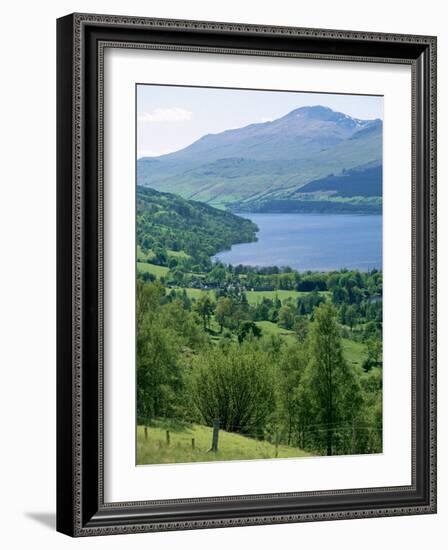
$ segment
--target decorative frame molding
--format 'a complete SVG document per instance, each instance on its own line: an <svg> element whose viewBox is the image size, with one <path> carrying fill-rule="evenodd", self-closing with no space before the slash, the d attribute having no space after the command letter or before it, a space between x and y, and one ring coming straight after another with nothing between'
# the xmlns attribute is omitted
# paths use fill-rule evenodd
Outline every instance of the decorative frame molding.
<svg viewBox="0 0 448 550"><path fill-rule="evenodd" d="M436 37L361 32L85 14L73 14L58 20L58 332L58 505L57 530L72 536L85 536L167 530L204 528L432 513L436 512L436 43ZM103 489L102 409L103 401L103 266L103 110L103 55L105 47L142 48L197 52L409 64L412 68L412 122L413 126L412 167L413 316L412 387L412 482L410 486L349 490L136 502L105 503ZM96 421L84 422L93 415Z"/></svg>

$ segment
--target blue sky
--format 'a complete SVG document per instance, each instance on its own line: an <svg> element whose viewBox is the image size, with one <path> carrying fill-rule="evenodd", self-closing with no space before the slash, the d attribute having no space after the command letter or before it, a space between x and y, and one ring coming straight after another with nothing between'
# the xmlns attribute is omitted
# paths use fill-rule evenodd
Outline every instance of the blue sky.
<svg viewBox="0 0 448 550"><path fill-rule="evenodd" d="M365 119L383 118L383 97L370 96L292 92L249 90L150 85L137 85L137 157L148 156L157 156L182 149L206 134L218 133L231 128L237 128L258 122L264 122L278 118L297 108L304 106L322 105L356 118Z"/></svg>

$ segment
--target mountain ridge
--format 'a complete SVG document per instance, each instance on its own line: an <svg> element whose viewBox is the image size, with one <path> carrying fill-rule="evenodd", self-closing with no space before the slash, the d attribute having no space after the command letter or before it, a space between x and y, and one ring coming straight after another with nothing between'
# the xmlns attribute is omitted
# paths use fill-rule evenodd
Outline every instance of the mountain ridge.
<svg viewBox="0 0 448 550"><path fill-rule="evenodd" d="M331 175L336 176L355 169L362 173L362 167L371 164L382 165L382 121L378 119L361 120L320 105L297 108L276 120L250 124L241 128L229 129L219 133L205 135L181 150L156 157L143 157L137 161L138 184L162 191L177 193L184 198L198 200L223 208L235 209L236 205L250 206L251 201L265 199L291 199L292 191L296 200L302 200L297 191L309 182L322 180ZM352 195L363 197L362 178L360 178L359 195ZM331 194L330 201L339 193L336 188ZM319 193L319 200L323 200L322 190L316 189Z"/></svg>

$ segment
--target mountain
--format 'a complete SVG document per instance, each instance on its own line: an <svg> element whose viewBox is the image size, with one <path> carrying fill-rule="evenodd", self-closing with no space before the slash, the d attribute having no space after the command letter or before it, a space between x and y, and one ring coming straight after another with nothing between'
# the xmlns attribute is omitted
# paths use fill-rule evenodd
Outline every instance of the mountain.
<svg viewBox="0 0 448 550"><path fill-rule="evenodd" d="M380 190L380 183L382 159L382 121L378 119L372 120L360 120L322 106L300 107L278 119L218 133L206 135L180 151L157 157L147 157L139 159L137 165L138 184L178 194L184 197L235 210L250 210L253 205L272 200L304 201L314 197L317 201L332 202L337 199L350 203L352 197L372 197L372 189ZM349 185L352 195L340 194L339 181L336 188L328 187L330 177L348 177L352 179ZM362 181L374 177L378 180L375 184L365 187ZM314 183L302 196L301 189L309 183Z"/></svg>

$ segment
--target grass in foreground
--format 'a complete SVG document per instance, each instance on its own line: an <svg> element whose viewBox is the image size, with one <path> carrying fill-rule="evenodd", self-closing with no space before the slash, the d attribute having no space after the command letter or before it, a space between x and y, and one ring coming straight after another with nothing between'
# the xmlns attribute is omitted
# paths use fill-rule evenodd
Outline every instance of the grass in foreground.
<svg viewBox="0 0 448 550"><path fill-rule="evenodd" d="M300 448L279 445L277 451L275 445L265 441L260 441L237 434L227 432L223 430L219 430L218 452L208 452L211 446L213 429L199 424L185 427L170 428L170 442L168 446L166 439L166 427L148 427L148 440L145 436L143 426L137 426L137 464L161 464L195 462L259 459L286 458L311 456ZM194 450L191 444L194 438Z"/></svg>

